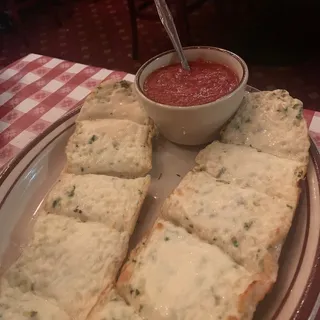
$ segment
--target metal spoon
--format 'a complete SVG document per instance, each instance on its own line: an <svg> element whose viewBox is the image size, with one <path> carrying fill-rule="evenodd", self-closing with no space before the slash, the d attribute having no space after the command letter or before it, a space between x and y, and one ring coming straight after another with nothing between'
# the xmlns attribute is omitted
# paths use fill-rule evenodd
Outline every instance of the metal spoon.
<svg viewBox="0 0 320 320"><path fill-rule="evenodd" d="M189 71L190 71L190 67L184 54L178 34L174 23L173 18L167 5L165 0L154 0L157 10L158 14L163 25L166 30L169 37L178 55L183 69Z"/></svg>

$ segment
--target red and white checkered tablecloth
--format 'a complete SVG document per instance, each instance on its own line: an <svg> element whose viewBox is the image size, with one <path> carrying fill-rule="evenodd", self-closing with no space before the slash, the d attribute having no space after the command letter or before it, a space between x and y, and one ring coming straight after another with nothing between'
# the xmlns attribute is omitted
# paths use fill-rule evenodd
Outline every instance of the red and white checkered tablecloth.
<svg viewBox="0 0 320 320"><path fill-rule="evenodd" d="M35 54L30 54L0 71L0 168L12 158L40 133L67 112L76 107L90 92L96 86L102 81L108 78L133 80L135 76L123 72L113 71ZM320 112L304 110L304 115L307 121L311 136L320 151Z"/></svg>
<svg viewBox="0 0 320 320"><path fill-rule="evenodd" d="M67 112L76 107L90 92L90 91L102 81L108 78L133 80L135 76L123 72L113 71L40 55L36 54L30 54L25 57L17 61L0 71L0 168L11 159L23 148L40 133Z"/></svg>

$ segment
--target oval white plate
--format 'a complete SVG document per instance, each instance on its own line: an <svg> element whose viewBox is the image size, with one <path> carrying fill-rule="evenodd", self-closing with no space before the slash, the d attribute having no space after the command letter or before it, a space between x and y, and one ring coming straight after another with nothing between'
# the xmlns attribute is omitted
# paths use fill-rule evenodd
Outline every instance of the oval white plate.
<svg viewBox="0 0 320 320"><path fill-rule="evenodd" d="M280 267L278 280L272 291L258 307L255 316L256 320L294 320L319 319L320 265L320 200L319 196L320 166L320 158L316 148L313 144L310 151L311 157L307 179L304 183L299 207L294 218L293 224L280 257ZM74 129L74 121L80 109L76 109L59 120L38 137L29 145L13 160L7 166L0 175L0 265L3 271L15 259L29 234L28 230L38 209L41 205L43 198L57 179L65 163L64 149L67 141ZM181 179L194 165L194 159L200 148L196 147L183 147L175 145L161 138L154 142L153 166L151 187L140 216L136 230L130 243L133 247L155 220L159 207L163 201L177 185Z"/></svg>

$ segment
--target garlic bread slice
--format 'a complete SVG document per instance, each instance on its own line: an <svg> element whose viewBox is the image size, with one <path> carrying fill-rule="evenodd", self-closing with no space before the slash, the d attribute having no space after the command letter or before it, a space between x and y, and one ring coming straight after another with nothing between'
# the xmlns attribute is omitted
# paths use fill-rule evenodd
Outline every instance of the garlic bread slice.
<svg viewBox="0 0 320 320"><path fill-rule="evenodd" d="M200 169L210 173L214 178L233 183L241 187L248 187L269 195L285 199L291 202L297 201L299 197L300 193L299 181L305 177L307 167L299 162L293 160L283 159L257 150L246 146L226 144L215 141L202 150L196 157L196 162L200 167Z"/></svg>
<svg viewBox="0 0 320 320"><path fill-rule="evenodd" d="M308 160L308 152L310 144L307 125L303 115L303 105L301 101L292 97L286 90L276 90L272 91L265 91L247 94L242 104L234 117L222 132L222 142L227 143L251 146L264 152L283 158L298 161L307 166Z"/></svg>
<svg viewBox="0 0 320 320"><path fill-rule="evenodd" d="M184 229L167 222L161 220L156 223L152 232L131 254L129 260L123 268L117 283L118 291L135 309L143 318L158 320L164 319L179 320L214 319L212 320L250 319L258 303L264 296L269 287L262 281L251 274L231 259L217 247L206 243L188 233Z"/></svg>
<svg viewBox="0 0 320 320"><path fill-rule="evenodd" d="M125 120L108 120L81 121L76 123L76 128L74 133L69 140L66 148L67 160L67 173L84 174L90 173L95 174L103 174L122 177L132 178L146 175L151 170L152 164L152 151L151 140L153 133L150 126L140 125L131 121Z"/></svg>
<svg viewBox="0 0 320 320"><path fill-rule="evenodd" d="M219 247L237 262L251 272L264 274L272 283L276 280L278 265L278 252L283 243L290 228L294 213L296 204L288 201L266 195L250 188L242 188L224 181L215 179L209 173L202 172L189 172L165 202L162 208L162 216L183 227L188 231L197 235L204 240Z"/></svg>
<svg viewBox="0 0 320 320"><path fill-rule="evenodd" d="M100 222L111 228L115 229L121 232L125 231L132 235L142 205L147 194L150 183L150 176L133 179L126 179L109 176L88 174L86 175L78 175L62 173L57 182L47 196L45 200L45 210L51 213L78 218L82 221Z"/></svg>
<svg viewBox="0 0 320 320"><path fill-rule="evenodd" d="M71 319L84 320L97 301L100 295L106 287L111 285L115 279L118 271L127 253L128 237L127 233L123 233L110 229L99 223L83 223L69 217L42 213L37 219L34 228L34 235L29 245L25 248L18 259L4 275L10 286L19 288L23 292L31 291L41 298L54 300L58 306L66 311Z"/></svg>

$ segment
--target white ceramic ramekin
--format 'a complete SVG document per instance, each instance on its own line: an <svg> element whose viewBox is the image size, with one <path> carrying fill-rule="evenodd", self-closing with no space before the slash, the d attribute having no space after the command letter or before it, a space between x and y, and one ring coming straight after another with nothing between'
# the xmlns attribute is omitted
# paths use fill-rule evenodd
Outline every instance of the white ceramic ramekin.
<svg viewBox="0 0 320 320"><path fill-rule="evenodd" d="M158 55L151 59L141 66L136 75L135 82L135 90L138 98L150 117L155 123L163 135L169 140L176 143L186 145L195 145L204 144L212 141L222 126L235 112L238 108L243 98L248 78L248 69L246 64L240 57L233 53L223 49L212 47L199 47L188 47L184 48L184 52L189 62L200 59L211 61L227 66L239 77L239 85L230 93L215 101L205 104L186 107L180 107L167 105L155 102L147 97L143 91L143 85L148 75L158 68L175 63L179 62L177 55L174 50L168 51Z"/></svg>

